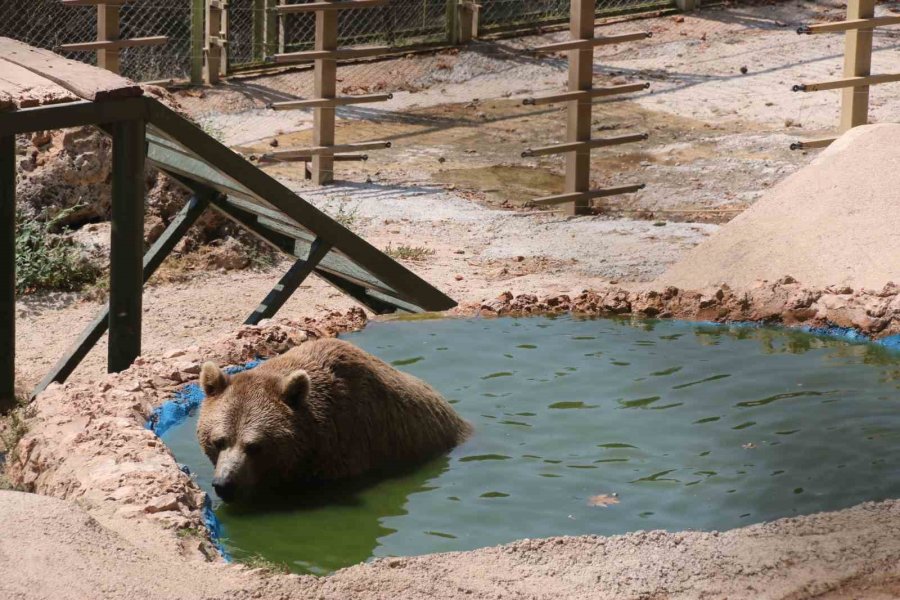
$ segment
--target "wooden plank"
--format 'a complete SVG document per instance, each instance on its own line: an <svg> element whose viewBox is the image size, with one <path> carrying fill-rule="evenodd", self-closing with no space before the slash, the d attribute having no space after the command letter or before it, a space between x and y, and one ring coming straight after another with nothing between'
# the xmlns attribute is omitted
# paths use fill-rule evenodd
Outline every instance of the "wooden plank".
<svg viewBox="0 0 900 600"><path fill-rule="evenodd" d="M641 32L593 38L593 26L591 27L591 39L576 39L539 46L532 49L536 52L544 53L574 50L590 50L596 47L601 46L623 43L640 40L652 37L652 32ZM573 14L575 14L574 7Z"/></svg>
<svg viewBox="0 0 900 600"><path fill-rule="evenodd" d="M109 49L116 50L123 48L155 46L162 45L168 42L168 36L152 36L146 37L112 40L66 44L59 46L59 50L70 51L88 51Z"/></svg>
<svg viewBox="0 0 900 600"><path fill-rule="evenodd" d="M335 162L366 162L370 157L366 154L340 154L332 156ZM258 159L260 163L291 162L302 162L307 163L312 162L313 157L308 155L297 156L289 159L270 160L264 155Z"/></svg>
<svg viewBox="0 0 900 600"><path fill-rule="evenodd" d="M821 139L806 140L793 143L789 146L791 150L799 150L825 148L833 143L838 138L823 138Z"/></svg>
<svg viewBox="0 0 900 600"><path fill-rule="evenodd" d="M119 6L107 4L98 4L97 9L97 41L104 42L118 39L120 34L120 19ZM120 73L120 54L118 48L102 48L97 50L97 66L116 74Z"/></svg>
<svg viewBox="0 0 900 600"><path fill-rule="evenodd" d="M867 77L871 75L871 68L874 30L857 30L846 31L844 76L848 78L855 77ZM842 94L842 105L839 131L843 133L854 127L868 124L869 104L869 94L870 88L866 86L855 86L843 89ZM847 20L854 20L874 17L875 9L875 0L848 0L847 7Z"/></svg>
<svg viewBox="0 0 900 600"><path fill-rule="evenodd" d="M147 282L209 205L209 196L195 196L191 197L148 251L143 258L143 283ZM37 395L53 382L62 383L67 379L107 331L109 320L109 304L107 303L102 311L88 326L65 354L35 388L32 395Z"/></svg>
<svg viewBox="0 0 900 600"><path fill-rule="evenodd" d="M12 103L12 107L17 109L76 101L78 97L52 81L30 71L11 62L6 61L0 58L0 91L8 103ZM10 108L7 103L7 110Z"/></svg>
<svg viewBox="0 0 900 600"><path fill-rule="evenodd" d="M612 196L637 192L645 188L646 184L637 184L635 185L627 185L583 192L567 193L539 198L532 200L529 204L540 206L545 205L552 205L568 203L587 202L592 199Z"/></svg>
<svg viewBox="0 0 900 600"><path fill-rule="evenodd" d="M593 149L643 141L648 139L649 135L645 133L619 136L609 138L600 138L594 139L584 142L574 142L527 149L521 153L523 158L534 157L571 152L576 152Z"/></svg>
<svg viewBox="0 0 900 600"><path fill-rule="evenodd" d="M15 335L16 301L15 234L16 182L16 144L14 135L0 136L0 415L15 407Z"/></svg>
<svg viewBox="0 0 900 600"><path fill-rule="evenodd" d="M205 0L191 0L191 54L190 61L191 65L190 76L191 83L197 85L203 83L204 79L204 71L205 53L204 49L206 32L205 27Z"/></svg>
<svg viewBox="0 0 900 600"><path fill-rule="evenodd" d="M393 50L391 46L374 46L376 47L333 49L320 49L290 53L283 53L274 55L274 59L276 63L283 63L306 62L313 60L325 59L332 60L347 60L361 58L381 56Z"/></svg>
<svg viewBox="0 0 900 600"><path fill-rule="evenodd" d="M110 72L79 62L66 59L49 51L35 48L8 38L0 37L0 55L7 61L25 68L59 85L85 100L100 101L141 96L143 92L142 88L133 82Z"/></svg>
<svg viewBox="0 0 900 600"><path fill-rule="evenodd" d="M328 242L357 264L425 310L446 310L457 305L454 301L376 248L297 195L282 184L254 166L172 110L151 98L145 98L151 124L205 161L246 187L271 207Z"/></svg>
<svg viewBox="0 0 900 600"><path fill-rule="evenodd" d="M315 269L318 264L331 250L331 246L317 237L310 248L309 255L304 259L299 259L294 263L271 291L267 295L263 301L245 321L244 325L256 325L265 319L273 318L284 304Z"/></svg>
<svg viewBox="0 0 900 600"><path fill-rule="evenodd" d="M394 94L388 93L386 94L374 94L328 98L316 98L304 100L290 101L280 102L271 104L269 107L275 110L286 110L306 108L334 108L340 106L344 106L375 102L380 102L392 99Z"/></svg>
<svg viewBox="0 0 900 600"><path fill-rule="evenodd" d="M307 157L332 157L334 154L374 149L384 149L392 147L392 143L388 141L374 141L335 145L323 145L300 149L292 149L263 154L259 160L274 161L282 161L301 160Z"/></svg>
<svg viewBox="0 0 900 600"><path fill-rule="evenodd" d="M636 83L634 84L625 84L587 90L574 91L540 97L530 98L525 98L522 105L541 105L561 102L580 101L646 90L650 87L650 83Z"/></svg>
<svg viewBox="0 0 900 600"><path fill-rule="evenodd" d="M122 6L129 0L62 0L62 6L94 6L103 5Z"/></svg>
<svg viewBox="0 0 900 600"><path fill-rule="evenodd" d="M112 196L111 227L108 368L109 372L119 372L127 369L141 353L143 228L145 193L145 125L143 121L127 121L112 125Z"/></svg>
<svg viewBox="0 0 900 600"><path fill-rule="evenodd" d="M124 120L143 119L146 114L146 106L140 98L131 98L115 102L97 103L82 101L28 108L12 112L0 112L0 135L23 133L105 123L112 123Z"/></svg>
<svg viewBox="0 0 900 600"><path fill-rule="evenodd" d="M804 34L808 35L825 33L842 32L858 29L872 29L878 27L896 25L900 24L900 16L884 16L880 17L857 19L832 23L826 23L802 26L797 29L797 33L802 35Z"/></svg>
<svg viewBox="0 0 900 600"><path fill-rule="evenodd" d="M394 304L390 299L374 295L364 286L348 281L323 270L316 270L316 275L340 291L348 295L367 308L374 313L380 315L395 313L399 309L408 310L409 305L398 300L393 300ZM410 312L422 312L413 305L413 310Z"/></svg>
<svg viewBox="0 0 900 600"><path fill-rule="evenodd" d="M321 11L334 11L369 8L388 5L388 0L344 0L337 2L313 2L293 4L283 4L274 9L280 15Z"/></svg>
<svg viewBox="0 0 900 600"><path fill-rule="evenodd" d="M219 81L222 65L223 56L222 45L218 42L221 35L223 23L223 11L210 0L206 0L206 25L204 43L204 70L203 79L206 84L213 85Z"/></svg>
<svg viewBox="0 0 900 600"><path fill-rule="evenodd" d="M867 76L851 77L825 82L809 84L800 84L793 87L793 90L799 92L806 92L823 91L839 89L864 87L868 88L869 86L900 81L900 74L883 74L879 75L871 75Z"/></svg>
<svg viewBox="0 0 900 600"><path fill-rule="evenodd" d="M315 50L319 52L333 52L337 50L338 36L338 11L319 11L315 17ZM321 57L314 62L314 96L323 99L334 99L337 95L337 64L331 57ZM314 121L313 142L316 147L335 146L336 111L334 107L319 107L314 109ZM334 181L334 150L327 154L309 153L313 158L311 162L311 180L317 185L323 185Z"/></svg>
<svg viewBox="0 0 900 600"><path fill-rule="evenodd" d="M583 150L566 154L565 191L570 194L587 193L590 187L590 150ZM593 80L593 48L569 50L569 92L592 90ZM591 101L585 98L568 103L567 142L588 142L591 137L592 107ZM570 32L573 38L590 40L594 35L595 0L571 0ZM566 207L566 214L586 214L590 209L588 199L580 195L571 205Z"/></svg>

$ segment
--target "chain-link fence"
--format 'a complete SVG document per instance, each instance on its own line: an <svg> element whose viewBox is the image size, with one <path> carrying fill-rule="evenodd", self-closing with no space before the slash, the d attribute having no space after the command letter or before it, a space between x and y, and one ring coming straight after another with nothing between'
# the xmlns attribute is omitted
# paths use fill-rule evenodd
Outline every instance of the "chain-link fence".
<svg viewBox="0 0 900 600"><path fill-rule="evenodd" d="M168 78L183 78L189 76L191 60L191 0L142 0L121 7L120 16L121 38L127 38L166 35L170 40L163 46L130 48L121 50L121 73L140 82ZM0 0L0 36L10 37L38 47L56 50L63 44L97 40L97 8L89 6L65 6L58 0L29 0L25 3L17 0ZM94 52L70 52L65 54L74 59L93 63L97 60Z"/></svg>
<svg viewBox="0 0 900 600"><path fill-rule="evenodd" d="M139 81L189 77L192 60L202 60L201 56L192 57L191 33L193 0L137 0L121 7L121 38L164 35L170 39L164 46L122 49L121 70L124 75ZM426 43L445 43L452 39L448 14L459 0L392 0L387 6L344 11L339 17L339 40L342 45L383 44L401 48ZM306 50L313 46L315 34L315 16L311 13L289 14L278 20L270 10L277 0L230 0L228 12L228 58L230 67L235 68L263 64L270 54ZM97 8L65 6L58 0L28 0L24 10L20 0L0 0L0 35L14 38L36 46L55 50L63 44L96 40ZM536 28L565 21L568 17L569 0L480 0L480 32L491 32ZM598 0L598 16L671 7L675 0ZM96 60L94 52L70 52L72 58L92 63Z"/></svg>

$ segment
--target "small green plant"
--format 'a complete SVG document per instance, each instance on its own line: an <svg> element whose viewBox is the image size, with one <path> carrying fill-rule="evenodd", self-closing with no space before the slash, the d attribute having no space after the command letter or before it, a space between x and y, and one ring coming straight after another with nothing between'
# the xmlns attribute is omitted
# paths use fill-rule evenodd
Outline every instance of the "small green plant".
<svg viewBox="0 0 900 600"><path fill-rule="evenodd" d="M345 227L352 228L356 223L358 219L359 204L356 204L348 208L348 201L342 201L337 210L332 216L339 223Z"/></svg>
<svg viewBox="0 0 900 600"><path fill-rule="evenodd" d="M385 248L385 253L389 256L395 259L414 261L422 261L435 254L435 250L419 246L413 246L399 245L395 247L390 244Z"/></svg>
<svg viewBox="0 0 900 600"><path fill-rule="evenodd" d="M176 533L177 537L181 539L195 538L199 538L201 539L205 538L205 534L203 530L197 527L192 527L188 526L177 530Z"/></svg>
<svg viewBox="0 0 900 600"><path fill-rule="evenodd" d="M18 293L25 294L39 290L76 291L96 281L102 271L97 266L92 264L78 252L77 244L67 237L53 233L62 221L79 207L73 207L62 212L54 218L44 222L28 217L21 211L16 212L16 289Z"/></svg>
<svg viewBox="0 0 900 600"><path fill-rule="evenodd" d="M270 560L258 554L254 554L240 560L243 564L252 569L259 569L272 574L287 574L291 572L287 565Z"/></svg>
<svg viewBox="0 0 900 600"><path fill-rule="evenodd" d="M5 459L0 464L0 490L17 490L5 476L5 466L18 460L17 447L19 442L28 430L25 420L25 413L28 399L26 394L22 393L16 396L17 406L5 415L0 415L0 454L5 454Z"/></svg>

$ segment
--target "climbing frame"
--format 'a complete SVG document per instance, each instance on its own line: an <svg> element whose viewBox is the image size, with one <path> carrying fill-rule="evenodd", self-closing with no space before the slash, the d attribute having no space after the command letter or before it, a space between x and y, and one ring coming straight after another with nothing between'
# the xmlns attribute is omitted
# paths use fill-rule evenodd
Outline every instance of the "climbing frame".
<svg viewBox="0 0 900 600"><path fill-rule="evenodd" d="M381 46L361 48L338 48L338 17L341 10L372 8L388 4L388 0L327 0L293 4L287 4L283 1L274 9L282 24L279 29L284 30L283 22L288 15L315 12L315 50L287 53L279 53L274 56L275 63L286 64L314 60L314 98L303 100L276 103L271 106L275 110L286 110L312 108L314 113L313 147L272 152L261 157L261 161L301 161L306 163L306 175L318 185L334 182L334 163L338 160L367 160L367 155L354 153L364 150L390 148L390 142L381 141L335 145L336 107L384 101L392 98L392 94L373 94L341 97L337 96L337 61L379 56L391 50L390 46Z"/></svg>
<svg viewBox="0 0 900 600"><path fill-rule="evenodd" d="M875 17L875 0L847 0L847 17L845 21L802 26L796 32L801 35L809 35L844 32L846 37L845 48L844 75L842 79L817 83L793 85L794 92L810 92L842 89L842 102L839 134L868 123L870 90L871 86L885 83L900 82L900 74L871 75L871 70L874 30L878 27L900 25L900 16ZM837 138L832 137L791 143L791 150L821 148L829 146Z"/></svg>
<svg viewBox="0 0 900 600"><path fill-rule="evenodd" d="M62 0L62 4L66 6L97 6L97 41L74 43L61 45L59 49L65 51L96 51L97 57L97 66L118 74L120 70L120 52L121 48L155 46L162 45L168 42L168 36L155 36L124 39L120 39L120 10L127 0Z"/></svg>
<svg viewBox="0 0 900 600"><path fill-rule="evenodd" d="M651 37L652 33L642 32L611 36L595 37L594 31L596 0L571 0L570 41L549 44L537 47L535 51L543 53L567 51L569 59L569 92L537 98L527 98L522 103L526 105L538 105L562 102L568 103L567 143L525 150L521 155L526 158L556 154L566 154L565 190L563 194L539 198L532 201L533 205L552 205L565 204L568 214L585 214L589 212L591 199L636 192L644 188L645 184L638 184L591 190L590 175L591 149L636 142L647 139L647 134L640 134L594 139L591 132L593 99L649 89L649 83L630 84L601 88L593 87L593 67L594 49L599 46L629 42Z"/></svg>

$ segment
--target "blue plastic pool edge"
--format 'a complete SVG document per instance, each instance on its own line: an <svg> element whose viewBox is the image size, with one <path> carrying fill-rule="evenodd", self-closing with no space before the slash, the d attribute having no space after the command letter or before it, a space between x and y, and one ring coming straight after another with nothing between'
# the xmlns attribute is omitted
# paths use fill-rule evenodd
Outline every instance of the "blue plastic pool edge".
<svg viewBox="0 0 900 600"><path fill-rule="evenodd" d="M200 407L204 395L197 382L182 386L176 391L174 399L167 402L154 409L145 425L148 429L160 437L169 430L183 422L192 412ZM223 526L212 509L212 499L204 492L204 501L201 513L202 520L209 533L211 540L224 560L231 563L231 558L222 542ZM251 369L261 364L262 360L257 359L242 365L226 369L227 374L233 374ZM179 464L179 468L187 475L191 475L190 469L185 465Z"/></svg>
<svg viewBox="0 0 900 600"><path fill-rule="evenodd" d="M696 326L767 328L796 331L858 343L872 343L900 353L900 334L876 340L856 329L835 326L825 327L804 326L795 328L751 321L727 322L672 320L687 325ZM178 425L186 419L191 412L199 408L204 396L197 382L185 385L176 392L175 398L155 408L145 426L160 437L171 428ZM230 563L231 559L222 542L222 525L212 509L212 499L205 493L202 518L212 540L222 557ZM251 369L262 363L263 359L256 359L243 365L226 369L227 373L232 374ZM185 465L179 465L183 472L190 475L190 471Z"/></svg>

